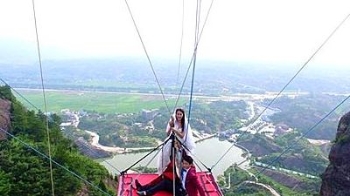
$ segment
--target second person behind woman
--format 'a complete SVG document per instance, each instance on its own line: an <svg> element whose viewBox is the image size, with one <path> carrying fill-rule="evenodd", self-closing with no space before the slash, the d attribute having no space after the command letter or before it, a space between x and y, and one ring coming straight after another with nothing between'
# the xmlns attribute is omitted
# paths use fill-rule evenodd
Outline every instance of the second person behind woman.
<svg viewBox="0 0 350 196"><path fill-rule="evenodd" d="M190 155L194 153L195 145L195 143L192 131L190 126L186 118L185 111L181 108L177 108L171 118L167 126L166 130L168 137L165 141L167 141L164 145L158 158L158 173L162 173L164 170L166 166L170 161L171 150L171 139L169 139L169 138L173 132L175 136L176 136L181 144L185 146L183 148L186 152L186 154Z"/></svg>

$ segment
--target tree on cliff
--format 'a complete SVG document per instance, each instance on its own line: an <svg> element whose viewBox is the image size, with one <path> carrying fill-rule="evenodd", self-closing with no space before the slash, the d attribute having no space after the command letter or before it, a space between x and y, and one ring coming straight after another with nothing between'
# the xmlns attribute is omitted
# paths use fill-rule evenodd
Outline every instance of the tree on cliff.
<svg viewBox="0 0 350 196"><path fill-rule="evenodd" d="M52 195L51 185L50 170L48 155L48 148L46 131L46 118L49 118L48 131L50 132L51 156L54 161L53 168L53 179L55 195L75 195L83 189L86 189L83 195L107 195L105 194L115 195L113 189L108 189L105 183L110 177L107 170L102 166L90 159L80 154L71 141L63 137L59 127L60 119L56 116L47 116L40 112L29 111L19 102L15 98L12 94L9 86L0 86L0 102L11 101L11 107L10 111L4 111L0 110L1 115L9 114L11 121L9 126L5 129L1 128L1 132L5 133L9 136L6 140L0 141L0 195ZM77 174L81 178L77 178L73 173Z"/></svg>

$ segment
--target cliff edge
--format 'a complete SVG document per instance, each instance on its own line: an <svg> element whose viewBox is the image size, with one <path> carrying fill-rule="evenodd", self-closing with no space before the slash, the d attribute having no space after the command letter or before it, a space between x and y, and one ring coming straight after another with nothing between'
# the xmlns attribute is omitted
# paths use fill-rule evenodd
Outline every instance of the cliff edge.
<svg viewBox="0 0 350 196"><path fill-rule="evenodd" d="M3 99L2 100L0 96L0 141L5 140L7 139L7 135L6 132L9 131L10 123L10 116L11 102Z"/></svg>
<svg viewBox="0 0 350 196"><path fill-rule="evenodd" d="M321 196L350 196L350 112L348 112L340 119L337 130L336 138L329 154L329 160L330 162L324 173L321 175L322 183L320 191Z"/></svg>

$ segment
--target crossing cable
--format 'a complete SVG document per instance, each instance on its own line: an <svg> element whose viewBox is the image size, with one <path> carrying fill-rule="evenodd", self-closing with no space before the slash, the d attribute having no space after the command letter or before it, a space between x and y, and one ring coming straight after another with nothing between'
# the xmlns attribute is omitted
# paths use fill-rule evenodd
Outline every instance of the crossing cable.
<svg viewBox="0 0 350 196"><path fill-rule="evenodd" d="M196 15L196 19L195 36L194 50L193 63L192 75L191 88L189 105L188 114L187 119L188 117L188 122L190 122L191 113L192 101L193 96L194 80L196 63L197 55L198 43L199 35L199 31L201 8L201 0L197 0ZM187 139L187 134L186 136L185 143Z"/></svg>
<svg viewBox="0 0 350 196"><path fill-rule="evenodd" d="M322 122L329 116L344 103L350 98L350 95L349 95L343 100L335 107L329 112L321 119L307 131L304 134L294 141L294 144L295 144L300 140L306 136L306 135L312 131ZM293 147L295 146L293 145L290 145L278 156L268 164L265 166L263 166L263 169L259 171L257 175L259 175L279 159L289 150Z"/></svg>
<svg viewBox="0 0 350 196"><path fill-rule="evenodd" d="M138 171L137 170L138 175L136 175L136 177L131 179L131 183L134 183L134 179L139 179L139 178L143 172L144 174L147 168L159 153L160 152L159 150L155 153L154 153L153 157L148 161L141 171L142 172ZM150 155L150 154L158 149L158 147L155 148L149 153L143 157L132 166L125 170L121 172L120 171L120 175L123 175L130 169L138 163L142 161L145 158ZM124 178L123 179L124 181Z"/></svg>
<svg viewBox="0 0 350 196"><path fill-rule="evenodd" d="M167 102L163 91L160 85L160 84L159 80L155 71L151 60L148 53L145 45L142 38L138 28L136 22L134 18L130 7L127 1L128 0L125 0L126 5L128 9L130 16L133 22L135 28L137 32L139 38L141 42L143 49L148 61L151 68L154 76L156 80L158 87L162 95L163 99L164 102L169 113L169 114L173 113L170 111L170 109Z"/></svg>
<svg viewBox="0 0 350 196"><path fill-rule="evenodd" d="M19 92L15 89L11 87L8 83L1 78L0 77L0 81L1 81L6 85L10 87L13 92L14 92L19 96L32 107L38 111L41 110L36 106L24 96ZM107 160L103 161L108 165L114 169L119 173L122 172L114 166ZM87 148L87 150L91 152L96 155L98 154L91 149L92 148ZM55 123L57 122L54 122L58 127L59 125ZM73 134L69 135L72 136L73 136Z"/></svg>
<svg viewBox="0 0 350 196"><path fill-rule="evenodd" d="M201 2L197 2L196 17L196 25L195 29L196 29L195 37L195 41L193 53L189 64L179 93L177 97L175 105L173 111L177 106L178 102L183 89L187 78L189 73L190 67L191 69L192 64L196 64L194 62L197 52L197 49L205 27L208 20L211 9L213 5L214 0L212 0L207 13L202 27L200 31L198 30L200 25L199 26L200 12ZM211 171L211 169L206 166L200 159L193 154L192 156L198 160L210 173ZM193 69L193 73L191 87L192 85L191 92L191 97L192 97L193 91L194 79L193 81L195 69ZM189 149L183 144L181 145L189 151ZM188 120L187 127L190 123L189 122L190 120L188 116ZM190 114L191 107L189 108L189 112ZM190 103L192 102L192 99L191 98Z"/></svg>
<svg viewBox="0 0 350 196"><path fill-rule="evenodd" d="M180 45L179 52L178 69L176 83L177 86L179 82L180 69L181 65L182 53L182 48L184 32L184 24L185 8L185 0L183 0L182 3L182 17L181 28L181 32Z"/></svg>
<svg viewBox="0 0 350 196"><path fill-rule="evenodd" d="M196 54L200 39L201 39L203 31L204 31L204 27L206 26L207 21L209 17L210 12L213 5L214 0L212 0L207 13L202 27L200 33L198 37L198 39L195 45L194 50L192 54L191 59L188 66L184 79L176 100L174 109L174 111L178 103L180 96L181 95L187 78L191 67L194 60L194 57Z"/></svg>
<svg viewBox="0 0 350 196"><path fill-rule="evenodd" d="M43 76L42 63L39 38L37 23L35 7L35 0L32 0L32 4L34 21L35 25L36 41L38 57L40 70L40 74L42 89L43 96L44 102L44 109L46 114L48 113L47 106L47 102L45 93L45 89ZM49 162L50 170L51 187L52 191L52 195L55 196L54 182L53 175L52 162L51 151L50 132L49 134L48 117L46 116L45 115L47 139L48 151Z"/></svg>
<svg viewBox="0 0 350 196"><path fill-rule="evenodd" d="M348 14L337 26L325 40L310 57L302 66L296 73L287 83L279 92L269 103L257 117L252 121L250 125L254 124L254 122L260 118L262 114L266 111L289 85L299 74L314 57L323 47L337 31L345 22L350 16L350 14ZM241 137L249 133L249 132L246 131L239 136ZM232 145L232 146L236 145L234 142ZM226 152L225 156L227 154ZM239 142L236 143L238 144Z"/></svg>
<svg viewBox="0 0 350 196"><path fill-rule="evenodd" d="M196 18L196 26L195 41L195 45L193 53L189 64L179 93L176 100L173 111L177 106L178 102L183 89L191 67L193 63L197 53L197 50L199 43L200 40L208 19L209 17L210 12L213 5L214 0L212 0L209 8L204 21L204 22L200 32L198 29L199 29L199 24L200 6L200 2L197 1ZM194 75L195 69L193 69L191 88L191 94L190 105L192 101L193 88L194 82ZM212 171L206 166L198 159L200 163L210 171ZM187 126L189 126L190 119L188 116L188 121ZM189 117L190 115L191 107L189 107Z"/></svg>
<svg viewBox="0 0 350 196"><path fill-rule="evenodd" d="M32 150L36 153L42 156L43 158L51 160L52 162L53 163L63 169L70 173L74 176L83 181L87 184L88 184L106 195L112 196L111 195L100 188L87 180L81 176L74 172L70 170L66 167L62 165L54 160L50 159L52 158L50 157L31 146L27 143L17 137L4 129L0 127L0 131L5 133L8 135L12 138L16 140L26 147Z"/></svg>
<svg viewBox="0 0 350 196"><path fill-rule="evenodd" d="M156 147L154 148L149 152L141 158L138 160L133 164L119 174L124 175L129 170L143 160L148 156L154 152L155 151L161 148L162 150L163 148L163 147L168 141L172 141L170 140L174 138L168 137L166 140Z"/></svg>
<svg viewBox="0 0 350 196"><path fill-rule="evenodd" d="M261 116L274 102L281 94L299 74L314 57L323 47L330 39L335 33L343 24L350 16L350 14L346 16L342 21L331 33L326 39L317 49L310 57L302 66L297 72L287 83L279 92L269 103L263 110L254 120L251 124L253 124L256 120L260 118ZM243 133L242 135L244 135Z"/></svg>
<svg viewBox="0 0 350 196"><path fill-rule="evenodd" d="M35 26L37 50L39 63L40 69L41 82L43 95L44 103L44 109L46 114L48 113L47 110L47 102L44 83L42 67L41 52L40 48L39 35L37 25L36 13L35 6L35 0L32 0L32 4L33 14ZM50 169L51 187L53 196L55 195L54 192L54 185L52 165L51 149L50 136L48 125L48 119L46 116L46 130L48 141L47 139L48 148L48 152L50 163ZM38 110L40 110L20 93L14 89L9 85L2 79L0 77L0 80L8 86L22 98L27 102L33 107ZM110 162L105 161L106 163L119 172L121 172L120 171L109 163ZM93 152L90 148L88 149Z"/></svg>
<svg viewBox="0 0 350 196"><path fill-rule="evenodd" d="M2 81L5 85L10 87L12 91L13 91L18 95L32 107L39 111L40 109L37 107L32 103L25 97L23 95L13 88L5 81L1 78L0 77L0 81Z"/></svg>
<svg viewBox="0 0 350 196"><path fill-rule="evenodd" d="M188 76L189 71L193 62L194 66L193 67L192 79L191 88L191 92L190 105L192 101L192 99L194 81L193 79L195 71L195 65L197 50L201 36L208 19L213 3L214 0L212 0L209 8L203 25L201 31L199 31L200 8L201 3L197 0L196 19L196 25L194 50L184 79L179 93L176 100L175 105L173 111L177 106L178 102ZM137 26L136 22L134 18L127 0L125 0L127 7L137 33L142 45L147 58L158 85L169 113L171 113L167 103L163 92L161 87L157 76L154 70L151 60L149 56L142 38ZM182 47L182 41L183 31L182 29L181 44L181 49ZM181 50L180 48L180 60L181 58ZM191 107L190 106L189 113L189 117L190 115L190 111ZM201 162L207 169L209 167L207 167ZM123 173L126 171L122 172Z"/></svg>
<svg viewBox="0 0 350 196"><path fill-rule="evenodd" d="M229 147L226 151L218 160L211 168L211 171L215 166L216 168L216 166L228 153L235 145L231 145L230 148Z"/></svg>
<svg viewBox="0 0 350 196"><path fill-rule="evenodd" d="M6 84L6 85L10 86L11 89L15 92L27 102L33 107L37 109L37 110L41 110L38 108L27 99L20 93L13 88L9 85L2 79L0 77L0 80ZM207 14L206 19L203 26L198 40L196 44L196 49L199 43L200 38L203 32L203 30L209 15L213 2L213 0L212 1L212 2L210 6L209 10ZM190 65L189 65L187 73L188 73L192 63L194 55L195 55L195 51L192 56L192 59ZM111 164L107 162L107 164L108 164L114 168L116 170L119 172L121 172L116 168L111 165ZM186 74L186 77L184 81L181 89L183 89L184 84L188 74ZM90 148L89 150L91 150ZM181 95L181 92L180 93Z"/></svg>
<svg viewBox="0 0 350 196"><path fill-rule="evenodd" d="M203 163L195 154L191 154L191 157L195 158L201 165L207 169L207 171L211 172L212 171L211 168L210 168ZM190 150L185 146L183 142L181 142L178 138L177 140L183 148L189 152ZM202 170L199 165L200 164L195 163L198 167Z"/></svg>
<svg viewBox="0 0 350 196"><path fill-rule="evenodd" d="M159 89L161 93L165 104L170 115L172 113L167 102L163 91L160 85L160 83L156 73L153 66L152 62L148 53L145 45L143 41L142 37L135 20L132 13L131 9L127 1L128 0L125 0L126 5L128 9L130 16L133 22L135 28L137 32L139 39L141 42L144 52L151 67L152 71L157 83ZM187 70L186 75L183 81L180 92L176 101L174 109L175 109L177 105L185 83L188 75L188 73L192 64L196 51L194 51L192 55L191 62L190 62ZM196 45L195 50L197 49L199 42L201 36L204 28L206 24L210 11L212 7L213 3L214 0L212 0L211 4L208 11L207 15L198 39Z"/></svg>
<svg viewBox="0 0 350 196"><path fill-rule="evenodd" d="M39 35L37 25L36 13L35 8L35 0L32 0L33 13L35 26L36 36L37 46L38 58L40 67L41 81L43 94L44 102L44 106L46 114L48 113L47 110L47 103L45 89L43 77L42 65L41 52L40 48ZM48 123L48 119L46 116L46 130L48 139L47 144L48 142L48 151L50 163L50 175L51 179L52 191L53 196L55 195L54 192L54 185L53 176L51 151L50 135L49 130ZM120 171L109 163L107 161L106 163L111 166L119 172ZM26 99L25 99L25 100L29 101Z"/></svg>
<svg viewBox="0 0 350 196"><path fill-rule="evenodd" d="M14 92L19 96L32 107L38 111L41 110L36 106L24 96L19 92L15 89L11 87L8 83L1 78L0 77L0 81L1 81L6 85L10 87L13 92ZM115 169L119 174L120 172L121 171L114 166L107 160L103 161L114 169ZM95 152L90 148L88 148L86 149L94 154L96 154L96 152ZM54 123L58 126L59 126L55 121ZM73 134L70 134L70 136L73 136Z"/></svg>
<svg viewBox="0 0 350 196"><path fill-rule="evenodd" d="M174 111L178 103L179 98L181 94L188 75L190 68L193 63L192 80L191 84L190 101L188 113L188 121L187 126L189 126L190 118L191 107L193 94L194 78L195 70L196 58L199 41L203 32L205 25L207 21L213 4L213 0L212 0L209 8L203 25L201 31L199 31L200 24L201 4L201 0L197 0L196 13L196 19L195 34L195 38L194 49L191 60L189 65L184 79L179 93L176 101ZM197 158L198 161L211 173L211 169L207 167L204 163ZM183 144L181 144L183 147L189 151L187 147ZM185 140L186 143L187 138L187 134ZM191 155L195 157L197 156L193 155Z"/></svg>

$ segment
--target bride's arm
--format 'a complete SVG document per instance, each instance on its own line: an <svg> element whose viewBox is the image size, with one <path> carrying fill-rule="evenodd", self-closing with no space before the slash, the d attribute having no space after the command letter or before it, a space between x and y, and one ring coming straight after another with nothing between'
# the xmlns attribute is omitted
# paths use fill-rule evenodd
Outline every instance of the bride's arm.
<svg viewBox="0 0 350 196"><path fill-rule="evenodd" d="M167 126L167 135L169 136L171 134L172 130L173 127L174 129L174 118L172 115L171 118Z"/></svg>
<svg viewBox="0 0 350 196"><path fill-rule="evenodd" d="M176 135L182 139L183 137L184 139L184 135L185 135L183 131L181 130L183 129L175 129L174 127L170 127L170 131L173 131Z"/></svg>

